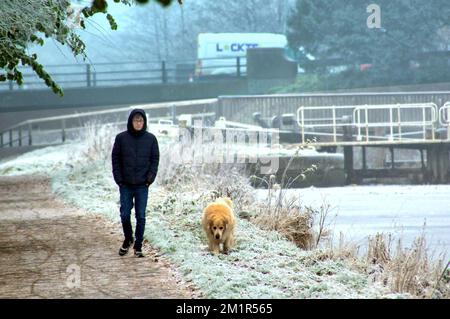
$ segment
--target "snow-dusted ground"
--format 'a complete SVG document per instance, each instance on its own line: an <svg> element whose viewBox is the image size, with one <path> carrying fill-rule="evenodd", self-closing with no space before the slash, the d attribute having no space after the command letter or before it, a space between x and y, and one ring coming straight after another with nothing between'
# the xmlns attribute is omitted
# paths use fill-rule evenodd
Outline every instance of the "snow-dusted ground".
<svg viewBox="0 0 450 319"><path fill-rule="evenodd" d="M426 223L426 231L430 245L438 250L445 250L450 253L450 185L420 185L408 186L404 185L392 186L378 186L354 186L323 188L312 187L308 188L284 190L288 196L294 196L300 199L302 205L307 206L318 207L324 203L330 204L332 208L328 221L332 223L336 232L343 231L346 240L361 241L365 236L379 232L390 232L401 235L405 240L405 245L421 233L425 221ZM64 169L70 169L82 158L85 145L78 143L69 143L63 145L41 149L25 154L11 161L0 164L0 175L32 174L38 172L52 173ZM267 190L259 189L255 191L259 199L267 197ZM112 180L107 175L111 187L115 186Z"/></svg>
<svg viewBox="0 0 450 319"><path fill-rule="evenodd" d="M207 250L206 239L199 224L203 203L198 194L188 192L179 194L170 193L155 185L150 189L148 214L149 220L145 235L149 241L176 264L187 280L192 282L201 289L205 296L213 298L367 298L402 297L402 295L390 295L388 290L378 284L373 284L368 276L351 270L343 263L335 261L318 259L313 252L302 251L276 233L263 231L245 220L238 220L237 237L237 245L229 255L212 256ZM42 173L51 175L53 183L53 191L70 203L92 213L103 214L115 221L119 221L118 190L112 178L110 162L87 162L82 160L84 144L66 144L58 147L52 147L32 152L0 165L0 175L8 175ZM389 205L399 213L418 206L402 206L394 199L388 200L392 193L403 187L394 187L378 194L376 190L384 188L378 187L368 188L350 188L289 190L289 192L302 194L303 204L320 204L322 197L320 192L331 192L327 201L334 206L340 207L338 212L346 226L345 217L352 223L359 219L354 216L364 214L366 221L360 218L358 228L374 226L373 217L368 212L368 206L375 217L384 215L374 207L384 208ZM436 188L444 198L449 189L442 186L436 186L427 193L433 193ZM364 196L358 196L357 189L365 189ZM416 216L416 210L412 210L408 216ZM260 197L265 191L258 190ZM417 191L412 197L419 198ZM423 195L424 201L430 197ZM342 221L337 219L336 226Z"/></svg>
<svg viewBox="0 0 450 319"><path fill-rule="evenodd" d="M0 163L0 175L17 175L41 173L51 173L65 167L69 167L76 161L81 159L83 155L82 152L86 146L80 143L68 143L63 145L48 147L26 153L12 160Z"/></svg>
<svg viewBox="0 0 450 319"><path fill-rule="evenodd" d="M331 211L328 219L335 234L342 231L347 241L364 244L368 235L372 235L378 232L392 233L398 238L402 238L404 244L409 246L414 239L422 233L424 223L426 223L425 233L431 252L438 254L445 251L450 258L450 185L377 185L375 186L354 186L323 188L312 187L308 188L286 190L286 196L294 196L299 199L302 205L318 208L324 203L331 205ZM258 189L257 192L259 199L267 197L267 190Z"/></svg>

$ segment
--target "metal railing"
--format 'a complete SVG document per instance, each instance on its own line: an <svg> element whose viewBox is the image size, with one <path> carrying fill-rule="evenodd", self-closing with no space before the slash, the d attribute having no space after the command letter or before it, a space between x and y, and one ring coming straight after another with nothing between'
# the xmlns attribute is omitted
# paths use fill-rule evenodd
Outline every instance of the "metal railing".
<svg viewBox="0 0 450 319"><path fill-rule="evenodd" d="M50 129L46 130L47 134L58 132L60 133L60 142L63 143L66 141L67 133L74 128L66 128L66 122L71 119L79 119L82 117L95 116L112 113L113 112L109 110L107 111L89 112L77 114L50 117L27 120L19 123L0 132L0 147L10 146L9 147L15 146L32 145L36 145L33 141L33 132L36 133L36 129L33 129L34 126L44 123L58 123L59 129ZM27 132L25 143L23 143L23 136L22 132ZM5 142L4 134L7 133L9 137L7 142ZM16 138L14 138L14 133L16 133Z"/></svg>
<svg viewBox="0 0 450 319"><path fill-rule="evenodd" d="M401 140L406 138L409 139L401 129L405 127L420 127L422 134L421 140L428 140L427 133L428 127L431 131L431 140L435 140L435 126L438 119L437 114L438 106L433 103L428 103L424 104L402 104L380 105L364 105L355 107L353 111L353 124L357 129L356 141L362 141L364 137L366 142L370 141L369 129L376 127L389 129L389 134L386 138L390 141ZM375 119L370 117L370 112L377 112ZM394 135L394 128L397 128L397 134ZM363 128L365 132L364 136L361 132ZM384 120L388 115L388 121ZM380 138L385 139L386 135Z"/></svg>
<svg viewBox="0 0 450 319"><path fill-rule="evenodd" d="M302 106L297 109L297 121L302 138L302 143L306 143L305 134L327 137L331 140L312 143L317 145L324 144L343 144L356 142L361 144L380 143L423 142L433 142L437 140L436 134L440 124L447 127L448 132L447 139L450 139L450 126L449 115L450 101L439 109L437 105L433 103L399 104L343 106L316 106L306 107Z"/></svg>
<svg viewBox="0 0 450 319"><path fill-rule="evenodd" d="M351 126L353 123L348 122L347 118L356 106L332 106L314 106L306 107L302 106L297 109L297 121L301 131L302 141L305 141L305 135L313 132L311 131L317 131L317 128L326 129L324 130L331 129L333 141L336 142L338 137L343 135L338 133L338 129L344 126ZM306 117L307 113L319 113L319 115L308 117ZM328 134L328 132L319 132L314 133L323 134ZM305 128L311 129L306 132Z"/></svg>
<svg viewBox="0 0 450 319"><path fill-rule="evenodd" d="M43 67L51 76L55 82L63 88L76 87L98 87L124 85L139 84L156 84L193 82L199 80L200 74L209 74L207 80L220 79L220 72L225 72L225 76L241 77L246 75L246 63L239 57L229 57L231 58L207 59L203 65L191 60L177 61L150 61L114 63L102 63L88 64L84 63L76 64L63 64L47 65ZM36 75L30 67L19 67L24 79L24 84L20 86L12 81L0 82L0 90L16 90L39 89L47 88L45 82Z"/></svg>
<svg viewBox="0 0 450 319"><path fill-rule="evenodd" d="M438 142L437 131L445 129L447 133L447 140L450 140L450 102L446 102L439 110L435 103L368 105L327 106L302 106L297 109L297 119L298 129L305 143L305 135L323 137L321 141L313 144L320 145L345 143L392 143L418 141ZM219 98L215 99L175 102L167 102L133 106L109 110L98 111L28 120L10 127L0 132L0 147L10 146L36 145L34 138L40 134L51 134L57 143L65 142L68 136L78 129L82 128L83 124L97 117L101 117L104 123L124 123L131 108L139 107L149 112L149 119L167 119L175 122L178 114L207 114L217 116L226 116ZM40 127L44 122L47 126L44 131ZM228 124L243 124L228 120Z"/></svg>
<svg viewBox="0 0 450 319"><path fill-rule="evenodd" d="M440 125L447 128L447 140L450 140L450 102L446 102L439 110L439 121Z"/></svg>
<svg viewBox="0 0 450 319"><path fill-rule="evenodd" d="M215 108L217 103L217 99L206 99L204 100L158 103L142 105L137 105L109 110L87 112L74 114L34 119L24 121L8 128L4 130L0 131L0 148L7 147L31 145L40 145L34 140L38 134L44 135L48 139L52 138L51 142L45 141L44 145L53 144L58 144L66 142L69 134L84 129L86 123L98 121L105 125L107 123L126 124L129 112L134 108L140 108L148 112L148 116L149 122L162 119L172 120L176 119L177 114L186 111L186 113L196 113L195 116L203 118L215 116ZM35 127L43 124L48 125L46 129L37 128ZM151 116L154 112L155 116Z"/></svg>

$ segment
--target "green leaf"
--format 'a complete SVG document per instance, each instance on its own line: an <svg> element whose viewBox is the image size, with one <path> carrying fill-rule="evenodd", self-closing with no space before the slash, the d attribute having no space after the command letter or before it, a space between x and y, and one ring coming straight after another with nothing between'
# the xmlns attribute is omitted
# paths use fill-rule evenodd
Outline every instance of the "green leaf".
<svg viewBox="0 0 450 319"><path fill-rule="evenodd" d="M92 4L91 9L95 11L93 12L106 12L107 8L107 4L106 0L94 0Z"/></svg>

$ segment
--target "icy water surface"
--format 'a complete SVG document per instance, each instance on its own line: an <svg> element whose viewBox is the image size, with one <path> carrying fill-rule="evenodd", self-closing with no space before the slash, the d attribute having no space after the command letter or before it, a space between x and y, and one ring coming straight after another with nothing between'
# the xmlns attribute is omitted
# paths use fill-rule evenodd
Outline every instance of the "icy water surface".
<svg viewBox="0 0 450 319"><path fill-rule="evenodd" d="M334 225L335 233L343 232L345 239L357 243L364 243L367 236L380 232L390 232L399 237L403 238L405 244L409 245L418 236L422 233L424 223L426 223L425 233L431 252L435 251L437 253L445 251L448 259L450 255L450 185L412 185L384 186L378 185L374 186L353 186L326 188L314 188L292 189L286 190L287 196L295 196L299 198L302 205L318 208L325 202L331 205L332 209L328 221ZM257 190L258 198L263 199L267 194L268 190Z"/></svg>

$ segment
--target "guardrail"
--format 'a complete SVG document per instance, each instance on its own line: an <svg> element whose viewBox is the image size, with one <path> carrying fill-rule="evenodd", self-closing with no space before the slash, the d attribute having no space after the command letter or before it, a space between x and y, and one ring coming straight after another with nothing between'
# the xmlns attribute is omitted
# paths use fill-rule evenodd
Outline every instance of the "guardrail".
<svg viewBox="0 0 450 319"><path fill-rule="evenodd" d="M435 125L438 119L437 116L437 105L433 103L429 103L425 104L408 104L374 105L369 105L357 106L353 111L353 124L357 129L357 141L361 141L364 137L361 133L361 129L365 128L365 139L368 143L370 139L369 132L369 128L374 127L385 128L389 128L388 141L394 141L397 137L399 141L406 137L402 134L402 127L420 127L423 134L422 139L427 141L427 128L431 128L431 139L435 141ZM378 111L377 118L371 120L370 115L370 111ZM389 119L387 122L379 119L384 118L388 113ZM397 133L394 137L394 127L397 128Z"/></svg>
<svg viewBox="0 0 450 319"><path fill-rule="evenodd" d="M211 117L215 117L216 113L217 99L205 99L203 100L162 103L158 103L142 105L137 105L109 110L97 111L58 116L27 120L10 127L4 130L0 131L0 148L7 147L30 145L37 145L33 139L36 134L41 133L53 136L53 143L64 143L67 139L68 133L81 130L86 123L98 120L102 124L109 123L126 124L129 112L134 108L139 108L143 109L147 112L149 121L164 119L175 121L178 112L195 113L194 117L206 118ZM44 130L33 128L35 126L44 124L48 127Z"/></svg>
<svg viewBox="0 0 450 319"><path fill-rule="evenodd" d="M304 143L306 135L331 137L333 143L346 142L345 138L356 136L355 142L362 142L369 143L373 142L426 141L436 141L436 133L444 127L447 131L447 139L450 140L450 102L446 102L440 109L433 103L365 105L329 106L302 106L297 109L297 119L298 129ZM66 141L68 134L77 129L83 127L83 123L96 117L102 117L104 122L124 123L131 108L138 107L148 111L149 118L168 119L174 122L178 113L195 114L207 118L214 118L225 115L229 110L224 110L219 97L218 99L210 99L191 101L157 103L144 105L132 106L123 108L28 120L0 131L0 147L10 146L34 145L33 136L42 131L39 125L43 123L47 124L46 133L52 132L59 143ZM377 127L382 129L380 135L372 134ZM228 124L238 124L242 127L243 123L227 120ZM420 130L413 131L412 128L419 126ZM411 138L416 134L421 138ZM352 135L354 129L356 134Z"/></svg>
<svg viewBox="0 0 450 319"><path fill-rule="evenodd" d="M33 145L33 125L44 123L53 123L58 122L60 128L56 131L60 132L61 141L63 144L66 140L66 134L68 130L66 127L66 121L72 119L79 119L82 117L96 116L104 114L110 114L119 111L124 110L124 108L121 109L112 111L112 110L105 111L89 112L78 114L50 117L35 119L27 120L10 127L0 132L0 147L8 146L12 147L16 142L18 147L23 145L23 136L22 132L26 132L27 141L26 144L30 146ZM9 137L7 143L4 142L4 133L8 133ZM13 137L13 133L18 133L16 138ZM48 130L53 132L56 130Z"/></svg>
<svg viewBox="0 0 450 319"><path fill-rule="evenodd" d="M330 128L332 131L333 142L337 142L337 137L343 135L337 133L338 128L345 126L351 126L352 124L347 121L346 118L351 113L355 106L318 106L302 107L304 106L297 108L297 121L301 131L302 141L305 141L305 134L310 133L310 131L305 131L305 128L313 129L320 128ZM320 112L320 116L310 117L305 117L305 113L315 113Z"/></svg>
<svg viewBox="0 0 450 319"><path fill-rule="evenodd" d="M137 84L178 83L192 82L200 80L208 80L220 79L222 75L236 77L241 77L246 75L246 61L238 57L227 57L218 59L205 59L203 64L193 60L173 61L138 61L118 63L102 63L88 64L84 63L76 64L63 64L47 65L43 68L52 76L53 80L63 88L76 87L96 87ZM20 67L19 70L23 73L24 83L21 87L12 81L0 82L0 90L19 90L47 88L44 81L35 74L30 67ZM202 74L209 74L205 79L202 78Z"/></svg>
<svg viewBox="0 0 450 319"><path fill-rule="evenodd" d="M331 137L331 143L359 142L370 143L388 142L393 143L404 141L436 141L436 134L440 124L447 127L447 139L450 139L450 120L449 116L450 102L447 102L440 108L434 103L396 104L343 106L314 106L306 107L302 106L297 109L297 121L304 144L306 134L321 135ZM378 128L381 133L377 135L373 132ZM314 111L320 114L320 116L314 115Z"/></svg>
<svg viewBox="0 0 450 319"><path fill-rule="evenodd" d="M446 102L439 110L439 122L443 127L447 127L447 140L450 140L450 102Z"/></svg>

